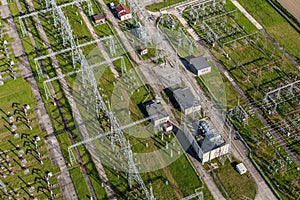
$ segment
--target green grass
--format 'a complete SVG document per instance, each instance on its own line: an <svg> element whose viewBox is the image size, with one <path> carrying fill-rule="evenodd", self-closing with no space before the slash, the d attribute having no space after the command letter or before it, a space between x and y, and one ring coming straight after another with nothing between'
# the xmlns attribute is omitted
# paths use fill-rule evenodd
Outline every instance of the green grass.
<svg viewBox="0 0 300 200"><path fill-rule="evenodd" d="M300 36L298 32L277 12L275 10L267 1L261 0L255 0L251 1L243 0L239 0L240 3L266 30L289 54L300 64L300 46L298 45L300 42Z"/></svg>
<svg viewBox="0 0 300 200"><path fill-rule="evenodd" d="M86 199L90 197L90 193L88 188L84 180L83 174L82 173L80 169L81 168L75 167L77 168L70 169L69 172L73 182L76 192L78 196L78 199Z"/></svg>
<svg viewBox="0 0 300 200"><path fill-rule="evenodd" d="M69 157L67 150L67 147L71 144L67 134L64 130L64 126L63 125L57 108L51 104L48 104L48 101L46 99L46 108L50 116L55 131L63 153L64 158L68 163ZM62 108L64 114L68 122L69 127L71 127L73 136L75 141L79 141L78 136L74 128L74 121L71 114L71 109L60 87L59 81L58 83L57 81L52 83L56 92L57 96L60 100L60 104ZM77 191L81 199L87 197L84 195L89 195L88 190L85 192L81 191L81 185L85 182L82 175L80 171L76 170L71 171L71 176ZM55 38L50 33L49 35L49 30L52 30L51 26L47 22L43 17L40 18L48 36L51 35L49 38L51 43L55 50L59 50L58 44ZM32 46L27 38L22 40L26 51L30 58L34 58L35 54ZM37 42L39 51L44 49L40 41L39 35L34 27L31 20L27 20L30 22L30 28L35 31L34 33L35 39ZM50 62L47 66L47 60L44 60L50 77L56 76L55 71L51 67ZM41 93L43 94L43 88L41 84L44 79L37 79L39 85L41 89ZM100 199L104 196L100 190L96 192ZM65 58L61 57L57 60L61 63L64 62ZM95 182L96 181L92 181L92 185L99 188L99 184L98 186ZM82 38L83 42L88 36L86 33ZM67 69L63 68L65 71L70 70L74 70L71 68ZM32 59L30 59L32 67L33 66ZM42 52L42 54L47 54L47 52ZM71 18L73 13L74 16L74 12L70 14ZM34 66L32 70L35 70ZM87 162L91 162L88 159ZM89 165L90 170L91 165Z"/></svg>
<svg viewBox="0 0 300 200"><path fill-rule="evenodd" d="M168 6L172 6L171 5L185 1L186 0L163 0L163 2L153 4L146 7L146 9L154 12L159 11L159 10Z"/></svg>
<svg viewBox="0 0 300 200"><path fill-rule="evenodd" d="M232 58L229 60L225 57L222 50L219 46L212 48L208 45L212 53L229 72L231 76L249 99L256 101L261 101L268 88L277 88L279 83L290 79L290 77L299 73L296 67L280 53L279 49L274 46L271 41L265 38L260 32L256 41L245 46L242 42L237 44L235 47L231 45L225 46L224 50ZM287 155L285 151L276 149L270 145L271 141L263 137L259 130L264 128L258 117L254 116L249 118L249 122L248 126L244 126L235 120L231 120L254 152L253 157L258 160L258 164L274 185L278 184L279 188L276 189L285 200L286 196L290 197L291 189L285 186L291 183L295 180L299 180L296 170L286 165L278 174L269 168L269 163L275 160L281 159ZM237 103L238 94L227 80L224 79L228 107L235 106ZM215 77L214 72L210 75L204 76L207 80L198 81L201 86L205 88L207 93L207 88L217 88L218 86L213 79ZM238 18L238 23L246 29L253 30L253 24L249 28L249 23ZM280 118L269 114L266 118L277 124ZM195 31L201 35L201 31L194 26ZM232 5L228 4L226 9L233 9ZM242 98L239 104L244 105ZM287 109L291 109L292 105L288 105ZM262 68L260 77L258 72ZM274 65L278 67L273 68L269 67ZM273 22L274 27L278 22ZM257 104L258 108L262 103ZM248 106L243 107L249 110ZM274 20L269 18L270 22ZM237 62L238 67L235 66ZM236 63L232 62L233 59ZM297 188L296 184L294 187Z"/></svg>
<svg viewBox="0 0 300 200"><path fill-rule="evenodd" d="M246 174L240 175L235 168L235 165L239 163L237 161L230 163L227 159L223 166L219 163L217 164L219 165L215 172L225 189L229 195L233 200L237 200L245 198L245 196L251 199L255 199L256 189L256 185L253 179L249 173L248 171Z"/></svg>
<svg viewBox="0 0 300 200"><path fill-rule="evenodd" d="M45 176L47 171L51 171L54 175L59 172L59 168L52 165L45 143L43 139L46 135L46 133L40 130L36 116L34 112L34 107L36 106L36 102L30 86L26 81L21 78L17 78L17 80L8 79L2 87L1 85L0 104L0 114L1 118L0 123L0 132L1 134L0 139L1 151L8 150L8 154L11 165L11 169L14 173L14 175L9 175L5 178L0 178L8 188L19 188L23 187L26 188L26 183L31 183L35 188L34 195L42 199L50 196L50 192L41 188L45 188L45 183L37 181L40 176ZM25 104L29 104L31 108L28 112L28 117L31 121L32 130L29 130L24 119L21 117L22 121L14 122L17 127L17 132L21 138L15 139L10 130L10 126L6 114L10 113L16 120L18 116L22 116L22 112L18 113L13 112ZM23 157L27 160L26 168L31 169L29 174L25 175L20 166L21 161L18 157L18 153L16 149L16 145L20 145L20 149L23 149L25 153ZM30 142L35 136L39 136L42 140L38 143L39 147L38 151L41 153L44 164L42 166L37 158L37 154L32 150L34 145ZM61 193L61 189L58 186L58 182L56 177L50 178L50 183L55 185L54 193L57 194ZM24 198L30 197L25 193L21 193L19 197ZM12 107L13 103L19 104L17 106ZM29 145L23 146L27 141ZM36 191L40 186L41 191ZM34 169L35 173L31 173ZM21 190L18 191L20 194Z"/></svg>
<svg viewBox="0 0 300 200"><path fill-rule="evenodd" d="M105 189L102 186L102 182L100 178L97 170L95 165L92 161L91 155L89 153L86 149L82 147L81 150L81 154L85 165L84 165L88 175L89 175L91 182L98 199L108 199Z"/></svg>

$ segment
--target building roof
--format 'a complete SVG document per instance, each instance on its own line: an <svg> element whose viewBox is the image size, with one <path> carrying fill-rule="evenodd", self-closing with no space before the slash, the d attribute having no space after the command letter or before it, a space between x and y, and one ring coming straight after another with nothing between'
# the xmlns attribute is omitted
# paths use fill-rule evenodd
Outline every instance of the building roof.
<svg viewBox="0 0 300 200"><path fill-rule="evenodd" d="M247 172L247 170L244 164L242 163L240 163L236 165L236 167L237 171L241 174L243 174Z"/></svg>
<svg viewBox="0 0 300 200"><path fill-rule="evenodd" d="M189 62L191 66L192 65L198 70L204 69L210 66L204 57L192 57L194 58L189 58Z"/></svg>
<svg viewBox="0 0 300 200"><path fill-rule="evenodd" d="M141 51L147 50L147 47L145 46L140 46L139 49Z"/></svg>
<svg viewBox="0 0 300 200"><path fill-rule="evenodd" d="M93 16L93 19L96 20L94 21L101 20L105 19L105 15L103 14L97 14Z"/></svg>
<svg viewBox="0 0 300 200"><path fill-rule="evenodd" d="M183 89L182 88L175 90L173 93L176 100L180 106L181 107L184 109L189 109L187 108L195 107L200 105L200 103L192 93L188 87Z"/></svg>
<svg viewBox="0 0 300 200"><path fill-rule="evenodd" d="M166 112L166 111L163 106L160 102L151 101L147 103L146 102L145 107L147 112L149 116L153 116L156 115L158 116L152 119L154 120L161 119L169 116L168 115Z"/></svg>
<svg viewBox="0 0 300 200"><path fill-rule="evenodd" d="M116 9L117 13L121 16L128 14L130 14L130 10L126 5L120 4L116 6Z"/></svg>

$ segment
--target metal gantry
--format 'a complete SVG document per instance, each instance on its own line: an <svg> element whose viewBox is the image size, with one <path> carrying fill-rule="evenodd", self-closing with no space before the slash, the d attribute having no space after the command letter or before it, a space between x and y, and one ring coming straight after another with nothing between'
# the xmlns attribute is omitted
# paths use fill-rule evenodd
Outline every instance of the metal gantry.
<svg viewBox="0 0 300 200"><path fill-rule="evenodd" d="M145 44L150 43L151 41L150 33L149 28L149 23L150 23L148 14L147 13L140 5L136 0L127 0L129 4L131 12L132 12L132 22L136 23L141 22L140 25L139 29L141 36L141 38Z"/></svg>
<svg viewBox="0 0 300 200"><path fill-rule="evenodd" d="M82 73L83 71L83 69L79 69L79 70L72 71L65 74L59 75L61 76L54 77L50 79L48 79L43 82L44 90L46 95L46 99L48 100L53 98L52 93L51 95L50 89L48 83L50 83L50 82L65 78L66 77L76 74ZM89 65L88 69L91 70L96 67L98 67L105 64L108 64L114 61L121 60L121 67L123 72L125 70L122 68L126 68L124 60L124 57L120 56L115 58L114 58L109 61L105 61L93 64L94 65ZM97 115L100 113L96 113Z"/></svg>
<svg viewBox="0 0 300 200"><path fill-rule="evenodd" d="M237 120L241 123L246 124L244 125L248 125L248 116L249 118L248 114L243 107L239 104L237 106L232 109L229 110L228 116L231 117L235 116Z"/></svg>
<svg viewBox="0 0 300 200"><path fill-rule="evenodd" d="M57 9L58 8L62 9L61 8L76 4L78 3L85 2L87 3L89 17L90 16L94 15L90 0L75 0L71 2L60 5L56 5L56 4L54 1L55 5L53 8L52 0L45 0L45 5L46 9L45 9L20 16L19 15L19 20L21 31L23 37L28 35L26 34L28 34L25 26L24 25L23 19L34 16L40 14L42 14L53 11L52 12L53 16L54 16ZM58 23L55 21L54 21L54 23Z"/></svg>
<svg viewBox="0 0 300 200"><path fill-rule="evenodd" d="M274 107L273 108L274 112L276 110L279 103L281 103L276 100L280 99L282 91L286 91L290 94L294 96L297 93L300 93L300 84L299 86L300 80L298 80L291 83L285 85L276 89L270 91L266 93L263 99L264 102L266 103L270 102L268 101L270 100ZM296 93L294 93L293 92L295 89L296 91Z"/></svg>
<svg viewBox="0 0 300 200"><path fill-rule="evenodd" d="M193 194L183 198L180 200L188 200L198 197L199 200L203 200L203 192L201 191L202 192L197 192Z"/></svg>
<svg viewBox="0 0 300 200"><path fill-rule="evenodd" d="M89 66L88 62L81 49L76 45L68 19L65 16L60 6L57 6L55 0L46 0L47 9L51 8L53 18L55 27L60 26L61 34L63 40L63 44L65 47L69 46L72 53L72 59L74 68L77 63L79 63L81 67L82 83L82 87L85 89L91 89L93 95L91 96L92 100L95 104L93 108L96 110L97 117L101 109L108 116L111 126L111 133L113 136L113 145L117 144L122 150L123 156L128 163L129 168L128 177L128 181L131 186L134 179L142 188L148 200L153 200L155 199L152 193L152 190L149 192L142 179L136 166L134 162L131 148L124 135L112 111L107 108L105 103L101 96L98 88L96 79L92 70L91 69L92 66ZM48 79L44 84L46 96L50 97L51 93L48 87L48 82L53 81ZM68 74L58 77L52 80L57 79L62 78ZM77 72L77 71L69 73L72 74ZM35 62L38 63L38 60Z"/></svg>

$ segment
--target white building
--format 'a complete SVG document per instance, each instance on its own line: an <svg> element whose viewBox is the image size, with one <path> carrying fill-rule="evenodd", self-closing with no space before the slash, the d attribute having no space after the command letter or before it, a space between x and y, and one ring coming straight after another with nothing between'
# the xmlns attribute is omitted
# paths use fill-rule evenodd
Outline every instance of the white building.
<svg viewBox="0 0 300 200"><path fill-rule="evenodd" d="M247 172L247 170L244 164L242 163L240 163L236 165L236 168L240 175L241 175Z"/></svg>
<svg viewBox="0 0 300 200"><path fill-rule="evenodd" d="M144 105L147 112L149 116L155 116L155 115L157 116L151 119L152 124L156 127L168 121L169 121L169 116L166 112L166 111L161 103L157 101L152 101L150 102L149 102Z"/></svg>
<svg viewBox="0 0 300 200"><path fill-rule="evenodd" d="M116 11L120 20L122 21L131 19L132 17L132 15L129 8L126 5L120 4L116 6Z"/></svg>
<svg viewBox="0 0 300 200"><path fill-rule="evenodd" d="M144 55L148 54L148 50L146 46L141 46L139 49L139 51L140 55Z"/></svg>
<svg viewBox="0 0 300 200"><path fill-rule="evenodd" d="M188 87L183 89L182 88L178 89L173 92L173 95L180 107L182 113L183 113L186 115L188 115L192 113L193 112L198 111L202 108L201 107L200 103L192 93Z"/></svg>
<svg viewBox="0 0 300 200"><path fill-rule="evenodd" d="M207 73L211 72L211 67L204 57L195 57L187 59L189 60L189 65L190 71L191 71L198 76L203 75Z"/></svg>
<svg viewBox="0 0 300 200"><path fill-rule="evenodd" d="M230 153L230 144L224 140L224 139L220 134L212 133L207 123L198 122L196 121L191 124L187 125L184 123L182 127L182 132L186 137L186 138L191 145L196 154L199 158L202 164L209 162L214 159L228 154ZM191 126L194 128L189 128ZM199 131L200 127L202 127L201 130L200 129ZM196 132L194 131L197 130Z"/></svg>

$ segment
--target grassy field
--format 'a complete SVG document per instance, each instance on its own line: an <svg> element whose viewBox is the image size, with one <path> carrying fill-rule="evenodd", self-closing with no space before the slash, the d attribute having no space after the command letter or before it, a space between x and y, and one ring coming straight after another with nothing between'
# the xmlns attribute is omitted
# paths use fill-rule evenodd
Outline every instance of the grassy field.
<svg viewBox="0 0 300 200"><path fill-rule="evenodd" d="M300 64L300 46L298 45L300 42L300 36L298 32L277 12L274 9L267 1L259 0L255 0L250 2L246 0L238 0L245 9L264 27L267 31L286 51Z"/></svg>
<svg viewBox="0 0 300 200"><path fill-rule="evenodd" d="M186 0L163 0L163 2L153 4L146 7L146 9L154 12L159 11L159 10L168 6L175 5L173 4L179 3L184 1Z"/></svg>
<svg viewBox="0 0 300 200"><path fill-rule="evenodd" d="M69 157L67 150L67 147L71 145L68 135L65 131L65 128L61 122L60 115L57 108L47 100L45 99L46 104L46 108L49 114L57 136L64 158L68 163ZM55 90L57 96L60 100L60 104L67 120L68 121L68 125L71 129L75 141L79 141L79 139L74 126L74 122L72 118L71 109L60 87L60 83L56 81L52 83ZM71 177L77 190L81 192L79 196L85 198L90 195L82 175L80 171L76 170L79 165L74 165L75 169L71 169ZM52 27L47 23L47 19L42 16L40 18L43 25L49 38L51 44L54 50L59 50L60 48L59 44L53 33L49 34ZM32 20L28 19L30 26L31 30L34 30L33 35L38 44L38 48L42 54L48 54L45 52L38 33L32 24ZM35 58L36 56L33 48L28 38L24 38L22 41L26 51L30 58ZM93 187L97 188L96 194L99 199L103 199L106 195L105 191L102 187L99 181L92 180ZM57 76L51 65L49 60L44 60L44 63L47 67L47 71L50 77ZM90 157L84 157L84 164L87 164L89 172L95 170L91 170L91 167L94 167ZM62 63L71 67L68 68L66 67L62 70L69 71L73 68L65 62L66 58L62 56L57 58ZM41 93L44 94L42 84L43 78L39 78L41 79L37 79L39 85L41 89ZM83 156L85 154L85 150L81 150L80 152ZM35 70L34 64L32 62L30 66L33 66L33 70ZM15 4L10 4L13 9ZM93 180L94 179L99 177L93 176ZM86 38L82 38L83 41ZM82 188L86 188L84 189L81 191ZM30 59L31 62L33 61ZM17 12L17 10L14 11Z"/></svg>
<svg viewBox="0 0 300 200"><path fill-rule="evenodd" d="M5 160L8 162L2 162L1 179L6 186L11 196L15 196L17 192L19 197L29 198L28 188L32 186L36 189L30 194L42 199L50 196L50 190L45 184L46 181L40 178L47 175L47 172L52 172L55 176L51 178L49 180L53 187L51 190L56 194L60 195L61 191L59 187L57 179L55 175L59 172L59 168L52 165L45 143L43 139L46 135L46 133L40 130L36 116L33 110L36 103L29 84L21 78L17 78L17 80L13 80L11 79L5 82L5 85L1 86L0 105L1 116L0 127L1 160ZM28 112L28 117L31 121L32 130L29 129L26 122L24 114L21 110L21 108L25 104L31 105L31 108ZM16 133L19 135L19 138L15 138L11 130L10 124L7 116L8 112L17 121L13 122L17 127ZM32 141L38 135L42 140L38 144L38 149L35 149ZM40 162L37 151L39 152L43 161L43 166ZM28 162L23 167L21 163L24 158ZM24 174L23 169L29 169L29 174ZM24 154L21 158L19 150L23 150ZM17 191L13 194L12 189L13 190Z"/></svg>
<svg viewBox="0 0 300 200"><path fill-rule="evenodd" d="M218 168L214 170L216 176L220 181L224 187L226 191L233 200L237 200L246 198L246 197L250 199L254 199L256 194L256 185L253 179L249 173L249 172L245 174L241 175L238 172L235 168L235 165L240 163L236 161L230 162L227 159L223 166L219 163L215 163L218 165ZM220 187L221 191L223 190Z"/></svg>
<svg viewBox="0 0 300 200"><path fill-rule="evenodd" d="M256 38L251 39L247 44L242 41L237 42L233 45L227 45L222 48L222 45L216 45L213 49L209 44L208 46L213 54L228 71L231 76L248 97L251 101L255 101L258 108L262 105L261 101L265 93L272 88L276 88L282 83L288 81L292 81L292 77L296 76L300 73L297 69L287 58L283 57L279 50L263 34L259 33ZM276 148L277 145L274 139L269 139L261 133L261 129L265 128L255 115L249 118L249 126L244 126L234 120L232 121L254 152L254 157L258 158L257 162L262 169L262 173L265 173L270 178L272 183L276 182L278 185L275 190L280 191L281 198L291 198L290 192L295 191L298 186L294 184L293 189L287 188L285 182L294 183L293 179L299 180L296 170L293 167L294 163L288 164L285 160L285 165L278 167L280 162L287 159L287 154L280 148ZM238 25L245 27L245 30L254 31L253 26L248 23L246 19L241 18L237 18ZM274 115L266 115L265 117L276 125L278 121L283 119ZM215 88L210 82L209 75L206 75L208 81L202 80L199 85ZM190 24L201 37L203 33L191 20ZM270 167L270 162L275 162L280 175L274 172L275 168ZM291 102L285 105L285 109L291 110L295 103ZM233 87L229 84L225 84L225 90L233 91ZM290 139L282 135L288 144L293 144ZM229 4L225 9L234 9L233 5ZM224 57L225 53L229 55L230 59ZM187 11L184 16L189 20ZM203 37L203 41L206 45L205 37ZM232 96L231 92L225 92ZM274 21L269 18L265 20ZM246 105L245 109L250 111ZM228 99L233 99L228 96ZM237 97L240 95L233 95ZM275 24L278 22L272 22Z"/></svg>

